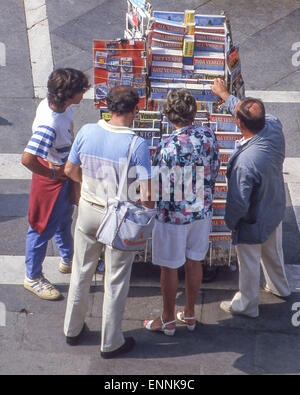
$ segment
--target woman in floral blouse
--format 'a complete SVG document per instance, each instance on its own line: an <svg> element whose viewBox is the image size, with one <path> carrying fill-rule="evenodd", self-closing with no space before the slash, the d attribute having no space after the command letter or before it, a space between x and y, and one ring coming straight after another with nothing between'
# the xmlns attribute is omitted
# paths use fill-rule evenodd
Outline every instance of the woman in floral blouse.
<svg viewBox="0 0 300 395"><path fill-rule="evenodd" d="M214 187L220 164L220 159L214 133L207 127L193 125L197 109L195 99L187 89L175 89L169 92L165 109L165 114L173 124L175 129L171 135L161 141L154 155L152 163L156 178L159 182L159 195L156 222L153 233L153 251L152 256L154 264L161 266L161 287L163 299L163 311L160 317L153 320L147 320L143 323L145 328L152 331L161 331L168 335L174 335L176 329L175 310L175 304L178 285L178 268L185 265L185 280L186 302L184 309L177 311L176 318L185 324L190 331L194 330L196 326L195 311L195 304L202 280L202 263L207 253L209 246L209 235L211 226L212 206Z"/></svg>

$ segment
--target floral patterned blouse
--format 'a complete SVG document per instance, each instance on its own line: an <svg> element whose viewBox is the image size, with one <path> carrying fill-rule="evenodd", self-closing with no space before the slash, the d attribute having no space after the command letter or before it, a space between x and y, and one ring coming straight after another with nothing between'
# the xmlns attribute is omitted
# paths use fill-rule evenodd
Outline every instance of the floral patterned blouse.
<svg viewBox="0 0 300 395"><path fill-rule="evenodd" d="M180 129L174 130L171 135L162 139L152 159L153 172L160 172L157 177L159 190L159 198L157 204L157 219L162 222L181 225L190 223L196 220L202 219L211 214L215 180L217 177L220 165L220 158L214 133L208 127L191 125Z"/></svg>

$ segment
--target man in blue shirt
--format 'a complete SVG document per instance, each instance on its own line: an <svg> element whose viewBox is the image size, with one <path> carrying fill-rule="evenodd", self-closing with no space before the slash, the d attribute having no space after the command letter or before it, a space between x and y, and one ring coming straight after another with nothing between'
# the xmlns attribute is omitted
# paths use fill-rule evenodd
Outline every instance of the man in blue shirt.
<svg viewBox="0 0 300 395"><path fill-rule="evenodd" d="M84 125L75 138L64 172L74 181L82 182L81 195L78 211L78 217L75 229L73 267L65 319L64 330L67 342L72 345L76 344L84 329L84 322L88 307L88 298L91 281L96 269L102 248L102 244L98 242L95 235L105 212L105 205L108 199L116 196L120 173L119 169L121 160L127 158L129 147L135 134L130 128L138 110L139 97L136 91L128 86L119 86L112 89L107 96L107 105L112 114L111 120L107 122L102 120L95 124ZM125 339L121 330L121 322L129 287L132 264L135 256L135 252L125 252L105 246L105 290L103 303L101 353L102 358L111 358L131 350L135 343L131 337ZM154 203L150 202L151 191L150 186L151 171L150 154L146 141L139 137L135 143L128 174L128 183L139 181L141 189L141 201L146 207L153 208ZM132 167L136 167L136 172L132 171ZM127 200L133 200L128 195ZM133 172L137 177L132 176Z"/></svg>
<svg viewBox="0 0 300 395"><path fill-rule="evenodd" d="M246 98L241 101L228 93L225 83L220 79L215 79L211 90L225 101L225 107L235 116L237 124L243 135L238 146L229 159L227 171L228 187L225 220L228 227L232 230L233 242L236 247L239 265L239 290L231 301L225 301L219 306L224 310L233 314L241 314L256 318L259 314L258 304L259 300L260 272L260 262L261 262L266 282L265 290L279 296L289 296L290 290L284 267L282 244L282 222L285 210L285 193L283 175L283 163L285 156L285 142L281 123L276 117L265 113L264 105L260 100L252 98Z"/></svg>

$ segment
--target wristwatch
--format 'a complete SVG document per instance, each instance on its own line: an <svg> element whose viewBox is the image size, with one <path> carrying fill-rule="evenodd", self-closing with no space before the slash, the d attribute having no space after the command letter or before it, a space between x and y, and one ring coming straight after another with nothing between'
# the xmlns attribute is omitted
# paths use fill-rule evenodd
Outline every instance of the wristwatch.
<svg viewBox="0 0 300 395"><path fill-rule="evenodd" d="M50 179L55 179L56 177L56 173L55 169L51 168L50 169L52 174L51 175L49 178Z"/></svg>

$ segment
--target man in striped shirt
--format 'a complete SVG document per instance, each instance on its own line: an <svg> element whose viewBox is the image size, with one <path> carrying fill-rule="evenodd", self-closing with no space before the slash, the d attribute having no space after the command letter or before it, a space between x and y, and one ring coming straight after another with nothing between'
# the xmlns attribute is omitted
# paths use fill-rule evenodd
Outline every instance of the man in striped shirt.
<svg viewBox="0 0 300 395"><path fill-rule="evenodd" d="M41 298L54 300L60 298L60 292L43 277L42 266L46 253L48 241L53 237L58 247L61 257L59 270L64 273L70 273L73 255L73 239L71 233L73 206L69 198L69 194L71 186L71 180L64 174L64 166L69 154L73 140L73 113L70 105L80 103L84 93L89 87L88 79L81 71L68 68L55 70L48 79L48 95L38 106L32 129L33 133L24 151L22 158L22 164L33 172L28 211L29 225L26 242L26 274L24 282L24 287ZM79 191L79 184L76 190Z"/></svg>

